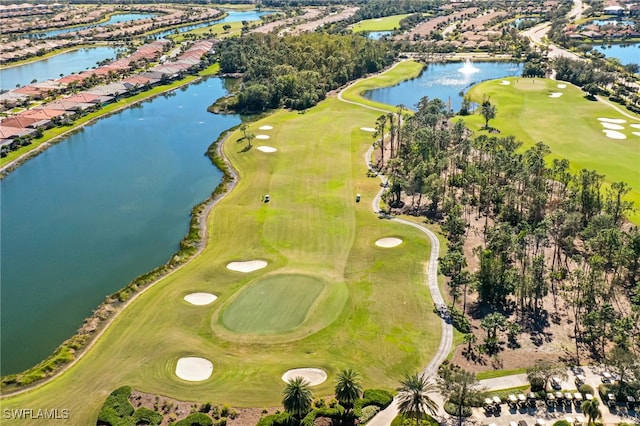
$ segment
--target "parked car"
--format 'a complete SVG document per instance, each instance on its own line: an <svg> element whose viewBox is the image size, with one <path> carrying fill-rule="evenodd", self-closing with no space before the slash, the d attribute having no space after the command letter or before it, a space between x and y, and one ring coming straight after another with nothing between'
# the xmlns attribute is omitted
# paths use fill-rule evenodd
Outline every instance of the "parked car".
<svg viewBox="0 0 640 426"><path fill-rule="evenodd" d="M560 390L561 388L562 387L560 378L556 377L552 377L551 380L551 384L552 388L556 390Z"/></svg>

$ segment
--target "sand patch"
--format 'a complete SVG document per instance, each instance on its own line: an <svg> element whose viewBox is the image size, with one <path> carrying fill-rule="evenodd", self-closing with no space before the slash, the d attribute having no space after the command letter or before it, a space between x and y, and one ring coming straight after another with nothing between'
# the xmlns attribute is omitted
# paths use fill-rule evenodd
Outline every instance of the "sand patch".
<svg viewBox="0 0 640 426"><path fill-rule="evenodd" d="M209 304L216 300L217 296L213 294L201 292L197 292L186 295L183 299L189 303L200 306Z"/></svg>
<svg viewBox="0 0 640 426"><path fill-rule="evenodd" d="M626 120L622 119L606 118L601 118L603 117L597 119L600 120L598 121L605 122L614 123L619 124L626 123Z"/></svg>
<svg viewBox="0 0 640 426"><path fill-rule="evenodd" d="M637 124L633 123L635 124L630 124L630 127L637 129L640 129L640 124Z"/></svg>
<svg viewBox="0 0 640 426"><path fill-rule="evenodd" d="M606 136L612 139L617 139L619 140L626 139L626 135L618 131L614 130L603 130Z"/></svg>
<svg viewBox="0 0 640 426"><path fill-rule="evenodd" d="M273 128L273 126L269 125L264 125L259 127L259 130L272 130Z"/></svg>
<svg viewBox="0 0 640 426"><path fill-rule="evenodd" d="M640 136L640 132L632 132L632 134L636 136Z"/></svg>
<svg viewBox="0 0 640 426"><path fill-rule="evenodd" d="M503 80L499 83L502 85L509 85L511 84L510 81L504 80Z"/></svg>
<svg viewBox="0 0 640 426"><path fill-rule="evenodd" d="M553 92L548 96L551 98L557 98L562 96L562 93L560 92Z"/></svg>
<svg viewBox="0 0 640 426"><path fill-rule="evenodd" d="M401 239L393 237L386 237L388 238L383 238L378 240L375 242L376 246L382 247L385 248L390 248L395 247L399 245L403 242Z"/></svg>
<svg viewBox="0 0 640 426"><path fill-rule="evenodd" d="M375 132L376 130L375 128L365 127L364 127L359 128L363 131L370 132Z"/></svg>
<svg viewBox="0 0 640 426"><path fill-rule="evenodd" d="M256 134L256 139L263 140L271 139L270 138L270 136L261 134L257 135Z"/></svg>
<svg viewBox="0 0 640 426"><path fill-rule="evenodd" d="M558 83L557 88L562 89L566 88L568 86L565 84L561 84L563 83L559 84Z"/></svg>
<svg viewBox="0 0 640 426"><path fill-rule="evenodd" d="M614 130L623 130L624 128L624 126L617 124L606 122L601 122L601 124L605 129Z"/></svg>
<svg viewBox="0 0 640 426"><path fill-rule="evenodd" d="M185 357L178 360L176 368L176 375L183 380L190 381L202 381L207 379L211 376L213 369L213 364L207 359L196 357Z"/></svg>
<svg viewBox="0 0 640 426"><path fill-rule="evenodd" d="M246 273L261 269L267 266L267 262L260 260L251 260L253 261L235 262L230 262L227 266L227 268L233 271Z"/></svg>
<svg viewBox="0 0 640 426"><path fill-rule="evenodd" d="M309 386L315 386L321 384L327 380L327 376L326 372L320 369L316 368L300 368L296 369L289 370L283 374L282 379L283 381L288 383L291 380L297 377L302 377L309 382Z"/></svg>
<svg viewBox="0 0 640 426"><path fill-rule="evenodd" d="M267 153L272 153L277 151L277 149L273 147L267 146L259 146L256 148L260 151Z"/></svg>

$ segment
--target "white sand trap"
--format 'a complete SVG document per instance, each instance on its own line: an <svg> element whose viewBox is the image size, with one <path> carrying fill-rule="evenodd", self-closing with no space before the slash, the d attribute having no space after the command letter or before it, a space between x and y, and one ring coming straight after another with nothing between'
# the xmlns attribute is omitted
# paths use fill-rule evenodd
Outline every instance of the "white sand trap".
<svg viewBox="0 0 640 426"><path fill-rule="evenodd" d="M263 140L271 139L270 138L270 136L261 134L257 135L256 134L256 139Z"/></svg>
<svg viewBox="0 0 640 426"><path fill-rule="evenodd" d="M568 86L565 84L561 84L563 83L559 84L558 83L557 88L562 89L566 88Z"/></svg>
<svg viewBox="0 0 640 426"><path fill-rule="evenodd" d="M640 132L632 132L632 134L636 136L640 136Z"/></svg>
<svg viewBox="0 0 640 426"><path fill-rule="evenodd" d="M599 121L604 122L615 123L619 124L626 123L626 120L622 119L606 118L598 118Z"/></svg>
<svg viewBox="0 0 640 426"><path fill-rule="evenodd" d="M291 380L297 377L302 377L309 382L309 386L315 386L321 384L327 380L327 376L326 372L320 369L316 368L299 368L297 369L293 369L288 371L283 374L282 379L283 381L288 383Z"/></svg>
<svg viewBox="0 0 640 426"><path fill-rule="evenodd" d="M264 125L259 127L259 130L272 130L273 128L273 126L269 125Z"/></svg>
<svg viewBox="0 0 640 426"><path fill-rule="evenodd" d="M364 127L359 128L363 131L370 132L375 132L376 130L375 128L365 127Z"/></svg>
<svg viewBox="0 0 640 426"><path fill-rule="evenodd" d="M551 98L557 98L562 96L562 93L560 92L553 92L548 96Z"/></svg>
<svg viewBox="0 0 640 426"><path fill-rule="evenodd" d="M637 129L640 129L640 124L630 124L630 127Z"/></svg>
<svg viewBox="0 0 640 426"><path fill-rule="evenodd" d="M508 85L512 84L510 82L506 80L503 80L499 83L502 85Z"/></svg>
<svg viewBox="0 0 640 426"><path fill-rule="evenodd" d="M383 238L376 241L375 244L380 247L389 248L395 247L399 245L403 242L401 239L392 237L386 237L388 238Z"/></svg>
<svg viewBox="0 0 640 426"><path fill-rule="evenodd" d="M260 260L252 260L254 261L234 262L230 262L227 266L228 269L238 272L242 272L246 273L261 269L267 266L267 262Z"/></svg>
<svg viewBox="0 0 640 426"><path fill-rule="evenodd" d="M217 299L217 296L210 293L199 292L193 293L184 296L184 300L194 305L202 306L203 305L207 305L211 303Z"/></svg>
<svg viewBox="0 0 640 426"><path fill-rule="evenodd" d="M605 129L616 130L623 130L624 128L624 126L617 124L606 122L601 122L601 124Z"/></svg>
<svg viewBox="0 0 640 426"><path fill-rule="evenodd" d="M207 359L196 357L185 357L178 360L176 368L176 375L180 378L187 381L202 381L207 379L211 376L213 369L213 364Z"/></svg>
<svg viewBox="0 0 640 426"><path fill-rule="evenodd" d="M256 148L260 151L267 153L272 153L277 151L277 149L273 147L267 146L259 146Z"/></svg>
<svg viewBox="0 0 640 426"><path fill-rule="evenodd" d="M614 130L603 130L603 131L606 135L608 137L612 139L620 139L618 140L626 139L626 135L618 131Z"/></svg>

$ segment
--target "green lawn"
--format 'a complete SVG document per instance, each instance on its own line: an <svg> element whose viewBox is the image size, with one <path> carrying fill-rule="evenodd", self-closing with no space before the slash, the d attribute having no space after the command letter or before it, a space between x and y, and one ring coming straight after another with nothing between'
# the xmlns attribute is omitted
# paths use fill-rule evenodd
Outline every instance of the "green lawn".
<svg viewBox="0 0 640 426"><path fill-rule="evenodd" d="M68 408L73 424L92 424L107 394L126 383L140 390L190 401L257 407L280 405L283 373L290 368L313 367L325 369L330 379L313 389L316 395L332 395L336 371L351 366L363 376L364 386L394 389L405 373L415 373L427 364L439 345L440 329L423 273L430 248L427 237L416 229L380 219L371 211L370 202L379 189L379 179L367 177L363 155L372 142L371 135L359 127L373 127L379 112L330 98L305 113L279 111L249 126L248 132L270 135L270 140L253 140L254 149L246 150L239 130L229 137L223 148L241 177L236 187L212 210L208 218L208 246L198 258L150 288L121 313L90 351L73 367L49 383L27 393L2 400L2 408L47 407ZM251 286L267 292L269 284L282 285L282 276L308 276L323 282L321 292L301 302L306 318L287 332L259 338L230 330L221 323L220 315L229 315L236 327L240 322L239 315L231 310L237 303L249 308L259 301ZM212 378L196 384L184 382L174 375L177 359L186 356L201 356L215 363ZM245 275L225 268L229 261L266 259L268 267ZM215 293L219 298L209 306L192 306L181 300L185 294L198 291ZM392 250L376 247L375 240L389 236L399 237L405 242ZM268 297L273 313L275 297L300 298L303 292L285 296L281 288ZM267 154L256 149L260 144L275 147L279 151ZM272 201L265 205L260 198L268 192ZM362 193L362 202L355 204L355 193ZM259 131L261 125L272 125L273 130ZM255 321L248 327L256 331Z"/></svg>
<svg viewBox="0 0 640 426"><path fill-rule="evenodd" d="M634 202L639 211L630 216L630 221L640 224L640 136L632 134L640 129L632 128L629 124L640 124L640 116L629 113L634 119L623 115L605 104L585 99L584 94L580 89L568 83L565 88L557 88L559 82L547 79L539 79L509 78L510 85L501 84L501 80L487 81L472 88L468 93L475 101L481 101L484 96L489 96L492 103L497 106L497 117L490 122L491 127L499 129L502 135L513 135L524 144L525 149L540 140L552 149L551 158L566 158L570 160L574 172L584 168L593 169L605 175L606 182L626 181L633 189L627 198ZM626 139L611 139L603 133L604 128L598 118L624 119L626 122L619 131L626 136ZM483 132L484 120L480 114L463 118L468 126L479 134ZM551 93L563 93L560 97L550 98Z"/></svg>
<svg viewBox="0 0 640 426"><path fill-rule="evenodd" d="M353 32L374 31L390 31L396 29L400 27L400 21L410 15L408 14L402 14L400 15L396 15L379 18L370 19L361 21L353 25Z"/></svg>

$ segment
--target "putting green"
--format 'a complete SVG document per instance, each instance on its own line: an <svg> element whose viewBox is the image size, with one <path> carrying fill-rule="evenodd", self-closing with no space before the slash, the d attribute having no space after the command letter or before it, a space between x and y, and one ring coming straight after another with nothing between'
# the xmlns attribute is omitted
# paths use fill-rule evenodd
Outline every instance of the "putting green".
<svg viewBox="0 0 640 426"><path fill-rule="evenodd" d="M222 319L223 325L230 330L238 333L261 334L270 334L287 332L303 324L311 308L325 286L323 282L316 278L310 276L297 274L278 274L261 279L254 285L249 286L241 292L223 312Z"/></svg>

